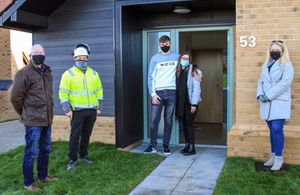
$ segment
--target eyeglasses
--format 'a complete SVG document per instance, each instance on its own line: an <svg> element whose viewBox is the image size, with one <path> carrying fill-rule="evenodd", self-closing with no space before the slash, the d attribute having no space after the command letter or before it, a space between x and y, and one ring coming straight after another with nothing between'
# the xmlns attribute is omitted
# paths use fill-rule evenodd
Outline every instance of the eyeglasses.
<svg viewBox="0 0 300 195"><path fill-rule="evenodd" d="M273 40L272 43L274 43L278 42L282 44L283 44L283 41L281 40Z"/></svg>

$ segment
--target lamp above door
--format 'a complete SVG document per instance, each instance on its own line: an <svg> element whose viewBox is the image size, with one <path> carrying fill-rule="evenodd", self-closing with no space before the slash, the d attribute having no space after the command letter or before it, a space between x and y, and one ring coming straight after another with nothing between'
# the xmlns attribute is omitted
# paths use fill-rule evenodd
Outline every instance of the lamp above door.
<svg viewBox="0 0 300 195"><path fill-rule="evenodd" d="M182 5L176 5L175 7L174 5L173 12L180 14L184 14L192 12L191 11L191 10L188 6Z"/></svg>

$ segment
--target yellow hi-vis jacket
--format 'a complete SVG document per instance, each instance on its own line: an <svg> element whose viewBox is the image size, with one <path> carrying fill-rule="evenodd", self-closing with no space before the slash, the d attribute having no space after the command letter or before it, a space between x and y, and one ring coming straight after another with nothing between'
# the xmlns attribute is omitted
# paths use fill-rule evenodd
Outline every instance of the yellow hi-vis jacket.
<svg viewBox="0 0 300 195"><path fill-rule="evenodd" d="M72 111L87 109L101 109L101 102L103 99L103 92L102 83L100 78L97 72L89 67L86 69L85 73L76 67L74 65L73 67L64 72L61 79L59 89L59 99L65 113L74 110Z"/></svg>

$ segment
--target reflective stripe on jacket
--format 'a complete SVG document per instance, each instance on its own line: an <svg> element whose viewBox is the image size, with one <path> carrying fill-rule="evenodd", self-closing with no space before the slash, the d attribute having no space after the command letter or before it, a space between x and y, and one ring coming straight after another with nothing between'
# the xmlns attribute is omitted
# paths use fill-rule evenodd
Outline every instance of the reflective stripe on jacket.
<svg viewBox="0 0 300 195"><path fill-rule="evenodd" d="M100 101L103 100L103 92L102 83L98 73L92 69L88 67L85 73L76 67L74 65L73 67L64 72L62 76L59 88L59 98L65 112L71 111L69 109L75 110L90 109L101 109Z"/></svg>

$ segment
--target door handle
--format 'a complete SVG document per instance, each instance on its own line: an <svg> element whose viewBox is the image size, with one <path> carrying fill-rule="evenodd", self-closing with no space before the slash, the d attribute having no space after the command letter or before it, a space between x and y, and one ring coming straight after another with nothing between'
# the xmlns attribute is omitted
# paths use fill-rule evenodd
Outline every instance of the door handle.
<svg viewBox="0 0 300 195"><path fill-rule="evenodd" d="M218 87L216 88L223 89L223 85L221 84L215 86Z"/></svg>

